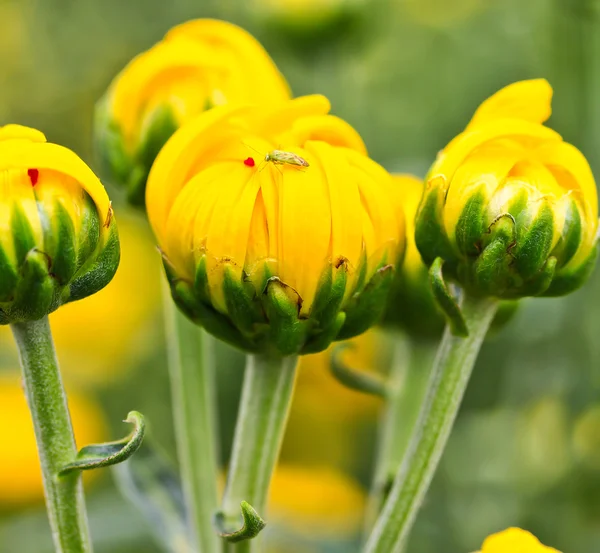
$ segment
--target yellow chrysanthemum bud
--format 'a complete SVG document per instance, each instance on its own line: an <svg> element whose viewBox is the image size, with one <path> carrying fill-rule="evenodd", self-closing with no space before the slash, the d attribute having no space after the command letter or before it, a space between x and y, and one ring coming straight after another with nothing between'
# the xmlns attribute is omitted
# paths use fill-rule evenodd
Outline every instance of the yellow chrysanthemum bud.
<svg viewBox="0 0 600 553"><path fill-rule="evenodd" d="M596 258L596 239L598 212L596 187L588 162L575 147L563 141L559 135L542 124L550 116L552 88L542 79L515 83L499 91L480 106L465 131L452 140L440 154L429 172L426 189L416 220L416 243L427 265L439 257L445 262L444 271L473 293L508 299L534 295L563 295L579 287L590 273Z"/></svg>
<svg viewBox="0 0 600 553"><path fill-rule="evenodd" d="M24 392L20 387L18 376L6 375L0 378L0 425L4 436L0 443L0 505L17 506L43 501L44 493L33 427ZM69 393L69 406L77 441L81 443L100 443L106 438L107 432L106 424L101 410L92 398L76 393ZM89 470L89 474L98 472Z"/></svg>
<svg viewBox="0 0 600 553"><path fill-rule="evenodd" d="M332 340L343 339L362 333L380 317L396 263L402 251L404 224L401 207L395 204L390 175L365 155L364 144L356 132L345 122L329 114L330 104L322 95L299 98L277 107L220 107L203 114L179 130L160 153L149 177L147 193L147 212L164 257L175 300L185 313L218 337L251 352L277 351L282 355L317 352L326 348Z"/></svg>
<svg viewBox="0 0 600 553"><path fill-rule="evenodd" d="M262 46L248 33L235 25L222 21L207 19L198 19L176 26L167 33L163 40L131 61L115 79L97 109L95 132L99 152L108 171L117 184L125 185L130 202L143 206L147 176L154 159L168 138L185 122L207 109L224 104L276 104L290 99L288 85Z"/></svg>
<svg viewBox="0 0 600 553"><path fill-rule="evenodd" d="M48 143L42 133L36 130L15 125L0 126L0 325L39 319L57 309L60 305L89 296L101 289L112 279L119 262L119 242L111 205L103 186L91 170L76 154L64 147Z"/></svg>
<svg viewBox="0 0 600 553"><path fill-rule="evenodd" d="M484 541L480 553L560 553L556 549L542 545L537 538L527 531L516 528L510 528L501 532L491 535Z"/></svg>

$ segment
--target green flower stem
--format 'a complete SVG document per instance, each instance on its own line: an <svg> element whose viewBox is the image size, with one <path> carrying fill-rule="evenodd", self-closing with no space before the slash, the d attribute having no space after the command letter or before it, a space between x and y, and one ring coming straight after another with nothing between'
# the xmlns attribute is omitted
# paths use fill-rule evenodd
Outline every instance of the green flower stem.
<svg viewBox="0 0 600 553"><path fill-rule="evenodd" d="M57 476L61 469L75 459L77 453L66 396L62 383L48 320L48 317L36 321L14 324L11 327L19 352L25 390L33 421L43 478L46 500L46 505L55 547L57 553L92 553L92 546L89 534L81 477L79 470L64 476Z"/></svg>
<svg viewBox="0 0 600 553"><path fill-rule="evenodd" d="M165 292L165 311L168 355L176 438L183 489L193 531L192 539L199 553L218 553L221 549L221 541L215 533L211 520L218 508L218 448L216 428L214 372L214 363L211 337L187 319L176 307L169 294Z"/></svg>
<svg viewBox="0 0 600 553"><path fill-rule="evenodd" d="M395 476L405 456L425 394L432 364L435 357L435 342L427 340L411 340L401 335L394 335L395 345L391 368L388 381L388 390L381 428L375 473L367 511L367 530L370 531L374 522L378 515Z"/></svg>
<svg viewBox="0 0 600 553"><path fill-rule="evenodd" d="M297 362L297 357L283 357L260 355L248 355L243 387L238 415L226 489L223 502L223 514L227 523L235 527L240 525L240 505L243 500L248 502L259 514L264 516L268 491L281 446L291 403L294 388ZM236 553L260 551L260 537L227 546L228 550Z"/></svg>
<svg viewBox="0 0 600 553"><path fill-rule="evenodd" d="M498 301L487 298L475 298L465 295L461 308L469 330L468 337L463 338L455 336L446 328L436 356L429 383L427 394L413 434L407 454L396 476L382 513L377 522L364 550L365 553L399 553L407 539L440 460L451 431L480 348L497 309Z"/></svg>

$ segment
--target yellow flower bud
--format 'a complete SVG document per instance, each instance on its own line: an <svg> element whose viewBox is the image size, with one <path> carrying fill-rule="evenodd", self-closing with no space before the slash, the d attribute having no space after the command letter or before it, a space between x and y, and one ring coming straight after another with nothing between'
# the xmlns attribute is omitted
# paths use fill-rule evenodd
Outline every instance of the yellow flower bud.
<svg viewBox="0 0 600 553"><path fill-rule="evenodd" d="M309 353L324 350L332 340L349 338L366 330L381 315L395 266L403 250L404 222L401 207L396 205L391 176L365 155L364 144L356 132L345 122L329 114L329 101L320 95L295 99L281 106L219 107L199 116L177 132L160 153L149 177L147 193L147 212L164 257L175 300L185 313L217 336L249 351L277 350L280 354Z"/></svg>
<svg viewBox="0 0 600 553"><path fill-rule="evenodd" d="M444 270L466 288L476 293L508 299L534 295L563 295L579 287L589 275L595 261L598 211L595 182L587 160L575 147L563 141L559 135L542 124L550 116L552 88L544 79L514 83L501 90L482 104L465 130L445 147L429 171L425 193L416 218L416 242L425 262L430 265L438 256L445 262Z"/></svg>
<svg viewBox="0 0 600 553"><path fill-rule="evenodd" d="M111 205L103 186L91 170L76 154L64 147L48 143L42 133L36 130L15 125L0 126L0 325L38 319L57 309L60 305L89 296L101 289L110 281L117 268L119 260L119 242Z"/></svg>
<svg viewBox="0 0 600 553"><path fill-rule="evenodd" d="M553 548L545 546L534 536L530 533L524 530L517 528L510 528L501 532L491 535L484 541L480 553L561 553Z"/></svg>
<svg viewBox="0 0 600 553"><path fill-rule="evenodd" d="M20 387L18 376L6 375L0 378L0 425L4 436L0 443L0 505L19 506L43 501L44 494L38 456L32 423L24 392ZM107 436L107 427L101 410L91 397L72 392L69 396L69 406L76 438L78 443L101 443ZM97 474L97 471L89 471L89 474Z"/></svg>
<svg viewBox="0 0 600 553"><path fill-rule="evenodd" d="M103 100L99 103L96 116L96 141L105 166L117 183L126 187L130 201L137 205L143 205L147 177L151 166L160 149L177 128L206 109L228 103L235 104L264 103L268 105L280 103L291 98L288 85L262 46L248 33L235 25L222 21L206 19L188 21L171 29L161 41L147 51L134 58L114 80Z"/></svg>

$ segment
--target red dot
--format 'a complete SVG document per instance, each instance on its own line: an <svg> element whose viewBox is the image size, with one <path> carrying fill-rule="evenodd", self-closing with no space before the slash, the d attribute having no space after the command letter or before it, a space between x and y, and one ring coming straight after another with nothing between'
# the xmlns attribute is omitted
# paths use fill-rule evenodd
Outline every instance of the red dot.
<svg viewBox="0 0 600 553"><path fill-rule="evenodd" d="M38 181L39 177L39 170L37 169L28 169L27 173L30 179L33 188L34 187L35 187Z"/></svg>
<svg viewBox="0 0 600 553"><path fill-rule="evenodd" d="M255 162L253 158L252 157L248 157L248 158L244 160L243 164L249 167L253 167L255 166Z"/></svg>

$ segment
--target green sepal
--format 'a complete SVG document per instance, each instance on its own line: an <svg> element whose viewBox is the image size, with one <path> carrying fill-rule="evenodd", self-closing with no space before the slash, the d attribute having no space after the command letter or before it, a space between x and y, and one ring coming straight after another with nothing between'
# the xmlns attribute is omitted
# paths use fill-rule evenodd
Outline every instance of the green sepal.
<svg viewBox="0 0 600 553"><path fill-rule="evenodd" d="M142 132L143 139L139 146L135 155L135 159L129 173L126 177L127 200L134 206L141 207L145 206L145 194L148 176L153 163L161 149L178 128L178 125L172 111L169 106L159 106L152 114L146 122Z"/></svg>
<svg viewBox="0 0 600 553"><path fill-rule="evenodd" d="M512 251L515 246L516 223L513 216L507 212L498 216L491 224L489 229L492 239L485 247L473 265L473 273L474 283L478 292L493 296L501 297L510 286L515 284L515 277L511 266L515 263Z"/></svg>
<svg viewBox="0 0 600 553"><path fill-rule="evenodd" d="M540 272L533 278L527 281L518 291L519 292L514 297L535 296L543 295L549 287L555 275L557 264L557 259L554 257L549 257Z"/></svg>
<svg viewBox="0 0 600 553"><path fill-rule="evenodd" d="M111 117L111 113L109 107L111 100L109 93L97 103L94 115L94 148L103 173L107 173L111 180L122 185L127 181L132 169L132 160L130 155L126 151L122 133L118 124Z"/></svg>
<svg viewBox="0 0 600 553"><path fill-rule="evenodd" d="M225 518L222 512L217 513L214 518L214 523L217 529L219 536L231 543L236 543L255 538L265 528L266 523L249 503L241 501L241 509L243 521L243 525L241 529L233 531L229 531L224 528Z"/></svg>
<svg viewBox="0 0 600 553"><path fill-rule="evenodd" d="M140 146L136 157L139 163L147 169L146 175L147 175L161 149L169 139L178 129L179 125L170 106L167 104L158 107L154 110L145 123L142 133L144 138ZM145 198L141 198L142 203Z"/></svg>
<svg viewBox="0 0 600 553"><path fill-rule="evenodd" d="M327 349L332 342L336 340L338 335L346 320L346 315L343 311L338 313L334 321L327 328L321 328L316 332L310 336L302 349L301 354L307 354L318 353Z"/></svg>
<svg viewBox="0 0 600 553"><path fill-rule="evenodd" d="M443 177L436 177L427 180L426 188L415 220L415 242L424 262L428 267L438 255L446 260L451 260L455 258L455 254L447 236L443 221L443 211L446 193L445 186L445 181Z"/></svg>
<svg viewBox="0 0 600 553"><path fill-rule="evenodd" d="M170 281L172 296L177 306L190 320L203 327L210 333L221 340L236 347L244 349L251 352L256 351L257 348L255 344L243 336L240 331L236 328L228 317L220 313L211 306L204 303L197 298L194 293L194 287L186 281L174 279Z"/></svg>
<svg viewBox="0 0 600 553"><path fill-rule="evenodd" d="M299 353L306 339L307 329L307 321L299 319L302 300L295 290L281 281L278 277L271 277L268 281L264 292L262 296L263 304L269 323L270 342L281 355L291 355Z"/></svg>
<svg viewBox="0 0 600 553"><path fill-rule="evenodd" d="M353 295L344 307L344 311L346 314L346 320L337 337L338 340L343 340L351 338L364 332L381 318L386 307L386 303L395 272L393 265L385 265L375 272L362 291Z"/></svg>
<svg viewBox="0 0 600 553"><path fill-rule="evenodd" d="M592 250L587 259L577 267L573 269L562 269L558 271L547 290L542 295L549 297L554 297L566 295L578 289L587 281L594 269L596 263L598 251L596 245Z"/></svg>
<svg viewBox="0 0 600 553"><path fill-rule="evenodd" d="M541 270L549 256L554 232L554 216L552 207L545 201L532 221L524 221L519 218L517 228L517 238L515 246L511 252L516 270L521 278L525 280L532 277ZM528 214L525 210L523 217Z"/></svg>
<svg viewBox="0 0 600 553"><path fill-rule="evenodd" d="M198 262L195 275L194 286L194 293L198 300L208 304L210 304L210 290L208 280L206 261L206 256L202 256Z"/></svg>
<svg viewBox="0 0 600 553"><path fill-rule="evenodd" d="M267 321L261 319L256 308L259 304L255 300L255 293L252 283L236 280L233 272L229 266L225 266L223 280L223 290L228 314L237 328L245 335L254 335L256 331L255 324L260 323L264 323Z"/></svg>
<svg viewBox="0 0 600 553"><path fill-rule="evenodd" d="M455 231L455 238L457 247L461 254L467 256L473 256L478 254L480 250L479 242L481 237L485 230L485 210L488 199L484 192L486 186L482 186L470 196L465 205L457 221Z"/></svg>
<svg viewBox="0 0 600 553"><path fill-rule="evenodd" d="M429 279L434 298L445 317L450 330L454 335L465 337L469 334L468 328L464 317L456 300L447 288L443 275L443 259L439 256L432 264L429 271Z"/></svg>
<svg viewBox="0 0 600 553"><path fill-rule="evenodd" d="M59 472L58 476L64 476L75 471L79 471L96 469L114 465L127 460L139 449L143 440L145 432L145 421L143 415L136 411L131 411L124 422L129 423L134 425L134 431L127 437L117 441L100 444L93 444L82 448L78 453L75 460L62 468Z"/></svg>
<svg viewBox="0 0 600 553"><path fill-rule="evenodd" d="M341 307L346 289L348 272L346 259L336 261L336 266L328 265L322 274L314 301L311 307L310 316L317 324L319 328L327 328L334 324Z"/></svg>
<svg viewBox="0 0 600 553"><path fill-rule="evenodd" d="M19 267L24 264L27 257L31 251L35 249L37 245L32 227L27 217L22 208L19 204L15 203L12 207L11 220L11 229L17 265Z"/></svg>
<svg viewBox="0 0 600 553"><path fill-rule="evenodd" d="M36 320L40 319L58 307L56 294L55 281L49 274L50 258L46 253L33 249L28 253L20 271L20 277L13 301L7 311L11 322L19 321Z"/></svg>
<svg viewBox="0 0 600 553"><path fill-rule="evenodd" d="M559 266L563 267L571 260L576 253L581 243L583 230L582 225L582 221L580 211L575 201L572 197L568 199L564 208L565 212L565 219L560 239L552 251L551 255L555 256L559 261Z"/></svg>
<svg viewBox="0 0 600 553"><path fill-rule="evenodd" d="M51 252L52 263L51 268L52 273L60 285L65 285L71 280L77 269L77 256L75 232L73 222L69 214L60 202L56 200L50 223L53 229L50 232L44 233L47 251ZM49 241L53 241L50 247Z"/></svg>
<svg viewBox="0 0 600 553"><path fill-rule="evenodd" d="M77 260L76 271L79 271L86 261L92 257L98 246L100 240L102 223L100 221L97 208L92 198L87 194L85 194L84 206L81 212L80 217L79 240L77 254Z"/></svg>
<svg viewBox="0 0 600 553"><path fill-rule="evenodd" d="M4 248L0 245L0 303L10 301L15 292L18 281L18 275L16 269L11 262Z"/></svg>
<svg viewBox="0 0 600 553"><path fill-rule="evenodd" d="M100 245L101 250L97 257L91 257L78 271L72 283L70 284L67 301L75 301L84 298L93 294L104 288L112 279L118 268L120 260L120 248L117 227L113 217L109 225L105 242Z"/></svg>
<svg viewBox="0 0 600 553"><path fill-rule="evenodd" d="M130 458L128 462L116 465L112 469L118 489L137 509L145 518L154 537L167 553L192 553L193 549L189 530L187 526L188 517L182 487L177 473L165 454L152 443L151 436L147 436L134 457Z"/></svg>
<svg viewBox="0 0 600 553"><path fill-rule="evenodd" d="M388 387L387 383L380 375L353 368L345 364L342 359L342 353L349 348L356 347L352 344L339 344L333 350L331 357L330 367L331 373L338 382L350 389L372 395L384 398L388 396Z"/></svg>

